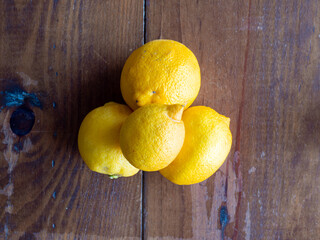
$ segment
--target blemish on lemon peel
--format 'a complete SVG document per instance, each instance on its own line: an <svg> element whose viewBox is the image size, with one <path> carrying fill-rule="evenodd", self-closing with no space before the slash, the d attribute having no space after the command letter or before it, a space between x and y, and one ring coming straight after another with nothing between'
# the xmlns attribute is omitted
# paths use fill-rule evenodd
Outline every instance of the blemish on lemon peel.
<svg viewBox="0 0 320 240"><path fill-rule="evenodd" d="M35 107L40 107L38 108L42 109L42 105L39 99L35 93L29 93L25 91L19 87L13 87L4 91L0 91L0 112L6 107L18 107L23 105L27 103L28 104Z"/></svg>

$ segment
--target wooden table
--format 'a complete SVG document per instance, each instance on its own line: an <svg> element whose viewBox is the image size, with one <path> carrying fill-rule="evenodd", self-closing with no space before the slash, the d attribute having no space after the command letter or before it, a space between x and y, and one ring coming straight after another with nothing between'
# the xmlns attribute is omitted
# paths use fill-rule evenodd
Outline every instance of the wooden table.
<svg viewBox="0 0 320 240"><path fill-rule="evenodd" d="M236 239L319 239L320 229L320 2L315 0L302 1L250 0L246 1L146 0L1 0L0 7L0 101L2 108L0 115L0 239ZM231 118L233 145L226 162L215 175L202 183L190 186L176 186L165 179L158 173L140 173L133 177L111 180L107 177L90 171L80 158L77 147L77 134L81 121L89 111L111 100L122 103L119 82L122 66L131 52L148 41L159 38L177 40L189 47L198 58L202 75L202 87L194 105L206 105ZM34 112L34 126L29 134L17 132L17 125L32 124ZM13 134L12 127L20 136Z"/></svg>

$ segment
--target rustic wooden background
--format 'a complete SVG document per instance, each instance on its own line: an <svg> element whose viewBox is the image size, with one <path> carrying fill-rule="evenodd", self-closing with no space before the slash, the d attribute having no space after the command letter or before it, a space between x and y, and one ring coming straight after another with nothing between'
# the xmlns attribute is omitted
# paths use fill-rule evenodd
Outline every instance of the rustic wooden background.
<svg viewBox="0 0 320 240"><path fill-rule="evenodd" d="M0 123L0 239L7 239L246 239L296 239L300 240L319 239L320 230L320 3L316 0L246 0L233 1L159 0L93 0L0 0L0 9ZM77 148L77 132L82 119L90 110L111 100L123 103L120 91L119 82L122 67L129 54L136 48L151 40L160 38L177 40L188 46L198 58L202 74L202 85L200 93L194 105L206 105L231 118L233 145L227 161L215 175L202 183L190 186L177 186L169 182L158 173L140 173L133 177L111 180L107 177L90 171L81 160ZM13 133L10 126L11 114L22 104L10 102L9 97L21 97L21 90L28 106L35 114L35 123L30 133L20 137ZM38 99L40 104L33 103L32 98Z"/></svg>

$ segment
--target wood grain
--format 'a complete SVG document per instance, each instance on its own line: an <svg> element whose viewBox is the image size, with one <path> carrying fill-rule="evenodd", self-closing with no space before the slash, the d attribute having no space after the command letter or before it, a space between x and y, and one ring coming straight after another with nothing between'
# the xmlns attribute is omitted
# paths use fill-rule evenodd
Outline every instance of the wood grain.
<svg viewBox="0 0 320 240"><path fill-rule="evenodd" d="M142 0L120 1L98 1L66 0L34 1L0 1L0 91L18 87L29 93L35 93L42 103L42 109L30 106L36 115L35 125L29 134L19 138L10 131L9 118L16 107L9 107L0 112L1 131L0 176L0 239L107 239L115 238L136 239L141 237L141 174L131 178L125 178L114 181L105 176L91 172L84 164L78 153L76 140L79 126L84 116L91 110L109 101L123 102L120 92L119 82L121 70L125 60L132 50L143 44L143 4Z"/></svg>
<svg viewBox="0 0 320 240"><path fill-rule="evenodd" d="M10 117L17 106L1 109L0 116L0 235L1 239L228 239L318 239L320 234L319 184L320 168L320 17L320 5L316 0L300 1L241 0L237 1L155 0L101 1L66 0L30 1L0 1L0 105L4 104L4 91L20 89L39 98L41 107L31 104L30 95L26 101L35 114L35 125L30 133L22 137L14 135L10 128ZM144 42L160 38L169 38L182 42L194 52L200 63L202 78L202 87L194 105L206 105L231 118L233 145L226 162L215 175L202 183L190 186L176 186L157 173L147 173L113 181L106 177L92 172L84 165L78 153L76 141L79 126L84 116L92 109L109 101L123 102L119 86L121 69L127 56Z"/></svg>
<svg viewBox="0 0 320 240"><path fill-rule="evenodd" d="M181 41L193 51L199 60L202 76L202 86L198 97L194 105L206 105L231 118L231 129L233 136L233 147L226 162L216 174L205 182L196 185L180 187L172 184L156 173L145 174L144 191L145 218L144 235L146 239L313 239L317 239L320 233L319 197L320 143L319 106L320 102L319 47L319 4L314 1L167 1L147 1L146 33L147 41L159 38L167 38ZM228 210L228 223L223 232L220 220L222 206Z"/></svg>

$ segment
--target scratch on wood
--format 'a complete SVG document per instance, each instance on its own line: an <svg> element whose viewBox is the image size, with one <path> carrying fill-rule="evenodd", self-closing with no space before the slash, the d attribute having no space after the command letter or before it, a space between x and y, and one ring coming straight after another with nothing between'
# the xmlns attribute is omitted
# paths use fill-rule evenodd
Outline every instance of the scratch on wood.
<svg viewBox="0 0 320 240"><path fill-rule="evenodd" d="M7 196L7 204L4 211L10 214L13 212L13 206L11 202L11 197L13 193L14 187L14 185L12 179L11 174L18 160L19 156L15 151L12 151L14 144L14 139L16 139L16 135L12 133L10 129L9 118L9 111L7 111L7 113L4 119L3 124L2 130L1 130L4 136L2 143L6 145L6 147L4 151L3 152L3 156L6 161L8 164L8 170L7 170L9 178L9 182L1 192L5 195ZM6 239L9 239L9 237L8 218L7 217L6 222L4 229Z"/></svg>
<svg viewBox="0 0 320 240"><path fill-rule="evenodd" d="M2 142L3 144L7 145L6 149L3 153L4 159L7 161L8 165L8 174L11 174L18 160L18 154L13 151L10 150L13 149L14 143L13 143L16 136L11 132L9 124L9 110L4 120L2 131L4 135L4 138Z"/></svg>
<svg viewBox="0 0 320 240"><path fill-rule="evenodd" d="M93 49L93 52L103 61L107 64L109 63L98 53L98 52Z"/></svg>
<svg viewBox="0 0 320 240"><path fill-rule="evenodd" d="M262 24L264 20L264 16L252 16L254 17L250 17L250 25L246 23L248 23L249 19L243 18L241 22L240 23L240 27L237 29L240 31L249 31L247 30L254 31L261 31L263 30L263 26Z"/></svg>
<svg viewBox="0 0 320 240"><path fill-rule="evenodd" d="M30 76L29 76L23 72L17 72L18 75L23 79L22 83L24 87L29 87L27 86L34 85L34 86L38 85L38 81L31 79Z"/></svg>
<svg viewBox="0 0 320 240"><path fill-rule="evenodd" d="M29 150L31 150L33 146L31 139L28 137L26 137L23 142L23 149L20 151L25 152L29 152Z"/></svg>
<svg viewBox="0 0 320 240"><path fill-rule="evenodd" d="M2 189L0 189L0 195L6 195L4 196L10 197L13 193L14 187L13 183L9 183Z"/></svg>
<svg viewBox="0 0 320 240"><path fill-rule="evenodd" d="M248 171L249 174L251 174L255 172L256 170L257 169L253 166L254 167L251 167Z"/></svg>
<svg viewBox="0 0 320 240"><path fill-rule="evenodd" d="M230 217L230 223L236 221L236 209L238 204L237 199L237 194L241 192L242 190L242 178L240 170L238 175L236 172L236 168L235 167L236 163L239 163L239 169L240 169L240 154L239 152L235 152L233 159L233 165L229 164L228 171L228 190L227 188L228 195L227 202L228 210Z"/></svg>
<svg viewBox="0 0 320 240"><path fill-rule="evenodd" d="M247 208L245 220L245 224L244 231L246 235L245 236L245 240L250 240L251 228L250 210L250 206L248 201L247 206Z"/></svg>
<svg viewBox="0 0 320 240"><path fill-rule="evenodd" d="M260 197L260 191L259 189L257 194L258 198L258 202L260 207L259 206L260 214L263 214L262 211L263 210L262 201Z"/></svg>
<svg viewBox="0 0 320 240"><path fill-rule="evenodd" d="M5 212L11 214L13 213L13 206L9 200L7 203L7 206L5 208Z"/></svg>

